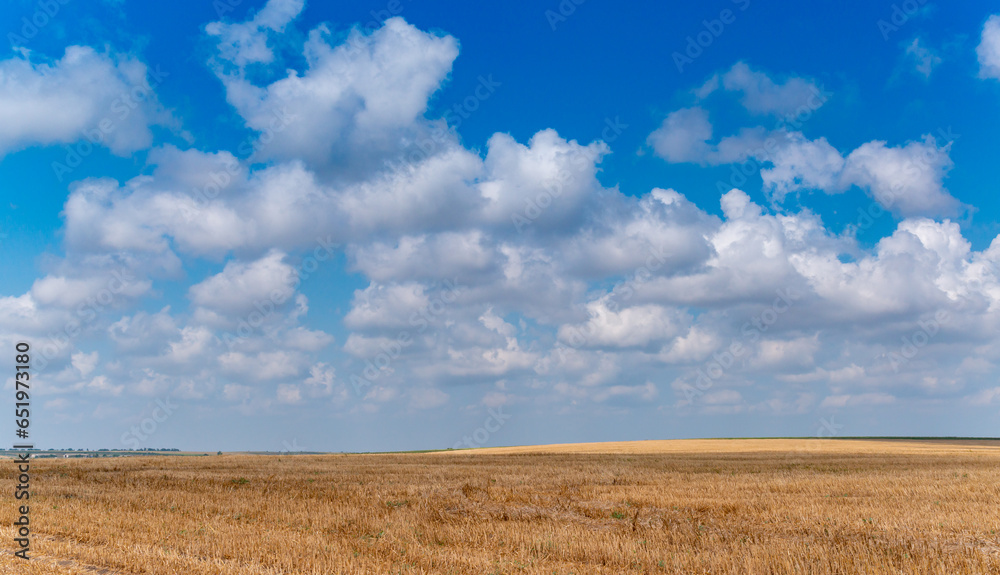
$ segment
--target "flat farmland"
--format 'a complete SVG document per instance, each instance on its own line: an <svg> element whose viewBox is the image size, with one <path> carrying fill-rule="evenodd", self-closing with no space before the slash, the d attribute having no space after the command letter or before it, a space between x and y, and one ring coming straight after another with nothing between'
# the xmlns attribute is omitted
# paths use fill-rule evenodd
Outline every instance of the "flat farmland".
<svg viewBox="0 0 1000 575"><path fill-rule="evenodd" d="M682 440L503 448L431 453L352 455L240 455L32 461L32 562L13 558L13 498L2 507L2 573L232 574L478 574L705 573L801 574L1000 573L1000 445L984 441ZM0 484L3 493L14 494L14 463L8 460Z"/></svg>

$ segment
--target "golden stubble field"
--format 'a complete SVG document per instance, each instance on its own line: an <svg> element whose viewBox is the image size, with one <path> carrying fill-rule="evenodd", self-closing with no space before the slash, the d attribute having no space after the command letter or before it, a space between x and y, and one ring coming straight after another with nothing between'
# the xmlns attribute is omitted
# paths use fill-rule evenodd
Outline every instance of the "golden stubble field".
<svg viewBox="0 0 1000 575"><path fill-rule="evenodd" d="M884 574L939 573L943 575L1000 573L1000 446L986 442L901 442L834 440L690 440L504 448L428 454L153 457L122 459L34 460L31 511L34 560L27 564L7 554L0 556L1 572L24 574L74 573L173 574L570 574L615 573ZM13 549L13 497L2 508L3 547ZM0 487L6 495L14 493L13 463L7 460Z"/></svg>

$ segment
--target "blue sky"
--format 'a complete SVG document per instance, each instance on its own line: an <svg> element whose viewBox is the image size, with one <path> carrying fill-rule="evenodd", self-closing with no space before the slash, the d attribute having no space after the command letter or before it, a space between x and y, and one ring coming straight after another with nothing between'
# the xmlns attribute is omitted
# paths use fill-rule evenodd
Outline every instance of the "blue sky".
<svg viewBox="0 0 1000 575"><path fill-rule="evenodd" d="M32 434L41 447L145 447L349 451L684 437L794 435L996 435L1000 254L993 137L1000 129L1000 18L979 7L922 2L774 6L752 0L622 6L594 0L469 6L414 0L337 5L296 0L149 3L7 2L0 11L7 48L0 61L0 345L29 341L35 350ZM0 360L11 374L13 350Z"/></svg>

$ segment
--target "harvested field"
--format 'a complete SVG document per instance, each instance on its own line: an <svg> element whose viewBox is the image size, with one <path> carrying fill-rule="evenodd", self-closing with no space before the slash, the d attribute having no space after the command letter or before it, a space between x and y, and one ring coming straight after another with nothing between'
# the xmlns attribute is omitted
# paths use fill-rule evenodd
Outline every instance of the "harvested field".
<svg viewBox="0 0 1000 575"><path fill-rule="evenodd" d="M161 457L118 459L36 460L32 465L31 519L34 536L30 566L6 553L0 561L4 573L233 574L368 574L813 573L819 574L1000 573L1000 448L993 442L778 440L660 441L505 448L418 454ZM2 535L12 549L13 505L3 506ZM0 482L5 492L13 493L13 473L7 471Z"/></svg>

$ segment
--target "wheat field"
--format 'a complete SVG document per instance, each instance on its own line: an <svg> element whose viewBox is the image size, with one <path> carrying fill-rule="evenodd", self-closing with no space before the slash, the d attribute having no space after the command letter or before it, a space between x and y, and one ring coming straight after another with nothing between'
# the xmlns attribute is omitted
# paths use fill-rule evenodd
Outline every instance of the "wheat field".
<svg viewBox="0 0 1000 575"><path fill-rule="evenodd" d="M2 573L142 574L561 574L621 573L880 574L939 573L943 575L1000 573L1000 445L989 442L777 440L684 440L485 449L418 454L149 457L118 459L34 460L32 467L32 562L13 558L13 504L2 506ZM0 481L4 493L14 493L13 473L9 468Z"/></svg>

